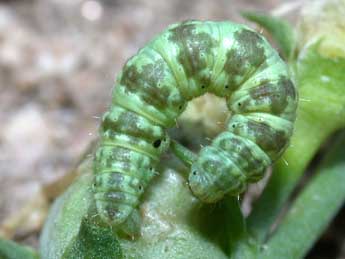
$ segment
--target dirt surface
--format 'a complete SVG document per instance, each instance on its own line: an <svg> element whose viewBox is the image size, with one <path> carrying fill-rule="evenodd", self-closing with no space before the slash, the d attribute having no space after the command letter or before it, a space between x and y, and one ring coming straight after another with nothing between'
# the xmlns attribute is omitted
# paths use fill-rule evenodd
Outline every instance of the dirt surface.
<svg viewBox="0 0 345 259"><path fill-rule="evenodd" d="M25 205L35 194L41 185L52 181L67 172L80 156L90 141L97 136L99 118L109 105L113 83L124 62L157 33L161 31L169 24L188 19L231 20L244 23L239 13L240 10L255 10L266 11L278 8L283 11L282 4L289 6L289 2L281 0L231 1L227 0L207 1L187 0L167 1L143 0L136 1L114 0L85 1L79 0L1 0L0 5L0 182L0 223ZM20 238L23 243L37 246L37 235ZM293 22L297 12L290 12L288 19Z"/></svg>

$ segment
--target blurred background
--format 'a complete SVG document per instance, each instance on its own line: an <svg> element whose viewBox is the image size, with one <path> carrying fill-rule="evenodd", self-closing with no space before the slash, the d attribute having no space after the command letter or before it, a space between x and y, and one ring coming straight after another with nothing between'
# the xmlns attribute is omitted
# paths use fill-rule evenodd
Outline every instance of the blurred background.
<svg viewBox="0 0 345 259"><path fill-rule="evenodd" d="M23 207L39 188L43 184L51 182L65 174L76 162L92 139L96 137L100 117L107 108L111 98L111 91L115 77L127 59L156 34L172 23L188 19L231 20L247 24L241 17L239 12L243 10L272 11L295 23L299 8L307 0L295 1L273 0L221 0L207 1L187 0L166 1L144 0L133 1L117 0L0 0L0 165L0 223ZM338 225L345 225L340 215L319 243L310 254L308 258L341 258L342 243L344 230ZM16 240L23 243L37 246L38 232L15 236Z"/></svg>

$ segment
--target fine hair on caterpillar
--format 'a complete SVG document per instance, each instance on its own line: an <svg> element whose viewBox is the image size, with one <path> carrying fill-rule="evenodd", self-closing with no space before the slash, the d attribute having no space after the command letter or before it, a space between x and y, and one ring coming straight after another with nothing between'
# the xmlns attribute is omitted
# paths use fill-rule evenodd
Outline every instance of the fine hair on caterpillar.
<svg viewBox="0 0 345 259"><path fill-rule="evenodd" d="M287 146L293 130L297 104L297 92L290 78L288 68L279 55L261 35L246 26L226 21L222 22L202 21L187 21L172 25L139 50L137 54L129 59L118 76L113 90L111 107L102 117L100 132L100 143L95 155L94 164L94 195L98 212L104 221L120 228L129 222L132 227L139 217L136 209L139 204L141 195L156 173L155 168L161 157L169 148L191 168L188 181L192 194L204 202L213 203L218 201L227 194L237 195L245 190L247 184L261 179L266 168L279 158ZM227 106L232 115L227 124L226 129L213 139L210 145L201 148L200 152L196 155L171 139L167 133L167 129L175 125L176 119L183 111L190 100L207 92L226 99ZM125 228L125 233L134 230Z"/></svg>

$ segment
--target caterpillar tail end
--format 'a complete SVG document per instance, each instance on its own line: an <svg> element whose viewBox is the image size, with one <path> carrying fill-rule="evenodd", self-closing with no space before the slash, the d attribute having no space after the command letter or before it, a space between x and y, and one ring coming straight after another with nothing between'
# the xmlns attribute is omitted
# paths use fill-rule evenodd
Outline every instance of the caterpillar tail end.
<svg viewBox="0 0 345 259"><path fill-rule="evenodd" d="M100 201L96 201L96 207L100 217L103 222L113 228L116 233L129 237L133 239L140 235L141 219L140 214L138 209L134 209L126 204L114 206L106 202Z"/></svg>
<svg viewBox="0 0 345 259"><path fill-rule="evenodd" d="M116 227L124 223L128 217L129 217L133 210L133 208L132 207L125 204L115 204L100 200L96 200L96 207L100 217L104 222L111 226Z"/></svg>
<svg viewBox="0 0 345 259"><path fill-rule="evenodd" d="M132 238L130 239L134 239L140 236L141 230L141 218L140 213L138 209L134 209L133 211L127 219L122 224L118 226L117 231L118 234L126 236Z"/></svg>

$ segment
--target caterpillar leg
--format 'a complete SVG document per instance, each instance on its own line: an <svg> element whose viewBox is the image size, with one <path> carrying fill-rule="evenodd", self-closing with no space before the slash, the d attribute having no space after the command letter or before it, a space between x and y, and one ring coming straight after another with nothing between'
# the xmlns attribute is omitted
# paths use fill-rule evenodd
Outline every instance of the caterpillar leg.
<svg viewBox="0 0 345 259"><path fill-rule="evenodd" d="M170 147L173 153L180 159L188 166L191 166L197 159L197 155L182 145L176 141L175 140L171 140L171 144Z"/></svg>

